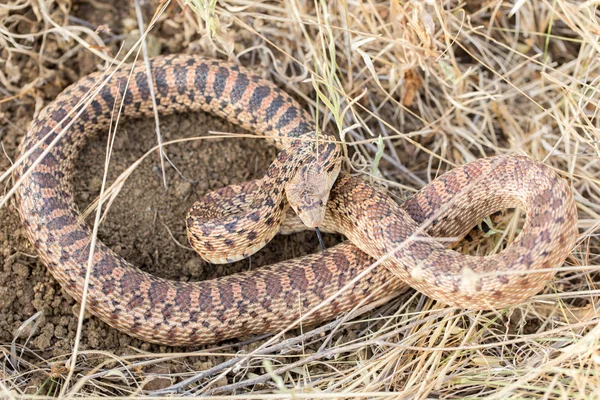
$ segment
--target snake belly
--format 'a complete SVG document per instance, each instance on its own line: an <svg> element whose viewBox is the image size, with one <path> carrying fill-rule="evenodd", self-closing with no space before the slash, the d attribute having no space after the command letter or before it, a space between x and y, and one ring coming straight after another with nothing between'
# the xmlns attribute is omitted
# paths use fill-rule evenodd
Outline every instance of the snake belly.
<svg viewBox="0 0 600 400"><path fill-rule="evenodd" d="M86 309L110 325L141 340L169 345L194 345L218 342L230 338L280 330L348 285L348 287L304 321L305 325L331 319L368 297L374 301L405 287L405 281L438 300L464 307L489 308L520 300L540 290L554 273L510 275L510 271L530 272L541 267L552 267L564 260L573 245L576 229L576 209L568 188L549 168L521 156L479 160L447 173L420 191L401 207L381 192L354 178L342 176L332 190L324 230L344 232L359 248L346 242L324 252L225 277L199 282L177 282L156 277L139 270L97 240L91 263ZM33 120L20 148L20 163L16 169L18 210L30 240L48 269L69 295L81 303L92 235L74 203L72 176L75 161L88 136L109 126L116 104L124 117L152 116L152 104L144 66L139 62L132 67L118 68L105 85L98 87L104 76L95 72L67 88ZM282 150L272 171L301 163L313 149L300 140L314 136L314 126L308 114L288 95L273 84L236 65L189 55L155 57L151 62L159 114L204 110L266 137ZM462 236L480 219L499 208L517 205L533 213L514 244L490 258L466 256L447 250L443 244L426 236ZM389 253L393 256L380 267L364 270L373 260ZM90 90L98 90L86 108L80 104ZM339 150L326 147L320 154L334 154ZM417 232L423 239L405 242ZM462 189L476 182L475 191ZM449 213L445 204L454 204ZM373 226L376 217L383 223Z"/></svg>

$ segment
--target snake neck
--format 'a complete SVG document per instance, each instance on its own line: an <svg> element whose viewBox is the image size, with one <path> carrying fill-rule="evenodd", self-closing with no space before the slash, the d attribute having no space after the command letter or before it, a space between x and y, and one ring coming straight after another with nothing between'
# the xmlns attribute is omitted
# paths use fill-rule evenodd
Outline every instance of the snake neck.
<svg viewBox="0 0 600 400"><path fill-rule="evenodd" d="M241 208L232 203L224 207L214 207L210 196L194 204L189 213L186 220L189 241L191 245L201 257L210 262L218 264L234 262L250 256L268 244L280 230L285 219L287 207L286 195L287 185L296 177L303 174L307 167L310 168L321 162L314 152L336 151L338 149L329 149L323 144L318 147L306 141L294 141L289 147L282 150L268 169L264 177L257 182L258 188L254 191L251 198L246 199L249 203L246 207ZM219 208L228 210L225 212L216 212ZM326 202L321 205L324 211ZM330 187L327 186L327 198Z"/></svg>

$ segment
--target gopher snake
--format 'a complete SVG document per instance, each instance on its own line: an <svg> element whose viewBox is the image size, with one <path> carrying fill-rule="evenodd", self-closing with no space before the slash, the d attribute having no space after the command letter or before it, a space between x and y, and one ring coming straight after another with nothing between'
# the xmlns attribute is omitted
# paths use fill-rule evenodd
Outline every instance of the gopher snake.
<svg viewBox="0 0 600 400"><path fill-rule="evenodd" d="M373 261L369 256L379 258L390 253L384 267L373 268L303 322L309 324L323 321L352 308L367 296L376 301L407 283L433 298L459 307L494 308L516 303L539 291L553 275L551 268L563 262L574 243L576 228L576 207L566 184L542 164L520 156L501 156L479 160L457 168L432 182L400 207L385 194L352 177L341 175L332 189L323 223L319 203L327 200L329 185L339 169L339 147L322 135L315 140L311 119L291 97L269 82L236 65L188 55L174 55L151 60L159 113L207 110L266 137L283 149L262 180L218 190L195 205L188 216L189 237L204 257L218 261L228 261L256 251L280 229L291 230L298 222L287 218L283 187L289 190L288 198L302 207L314 205L315 210L303 215L304 222L315 222L325 231L340 231L362 250L347 242L323 252L251 271L202 282L174 282L143 273L98 241L94 251L86 306L91 312L110 325L140 339L170 345L194 345L281 329L352 281ZM74 161L88 136L109 126L116 105L122 101L122 114L129 117L152 116L152 107L144 67L138 63L132 69L120 67L85 108L81 101L103 78L95 72L66 89L33 120L20 148L21 159L14 176L21 180L17 195L18 209L29 237L46 266L69 294L81 302L92 235L74 204L72 177ZM501 208L518 206L527 210L527 221L516 241L505 250L488 258L463 255L447 249L442 242L428 237L460 237L485 216ZM310 182L316 174L322 180ZM544 272L530 273L541 267Z"/></svg>

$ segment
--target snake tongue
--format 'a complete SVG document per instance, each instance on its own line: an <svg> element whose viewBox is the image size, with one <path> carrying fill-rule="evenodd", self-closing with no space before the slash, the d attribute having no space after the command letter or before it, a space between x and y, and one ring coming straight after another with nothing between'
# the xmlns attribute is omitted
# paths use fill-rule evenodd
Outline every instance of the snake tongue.
<svg viewBox="0 0 600 400"><path fill-rule="evenodd" d="M318 227L315 227L315 230L320 244L323 251L326 251L327 249L327 248L323 240L323 238L321 232Z"/></svg>

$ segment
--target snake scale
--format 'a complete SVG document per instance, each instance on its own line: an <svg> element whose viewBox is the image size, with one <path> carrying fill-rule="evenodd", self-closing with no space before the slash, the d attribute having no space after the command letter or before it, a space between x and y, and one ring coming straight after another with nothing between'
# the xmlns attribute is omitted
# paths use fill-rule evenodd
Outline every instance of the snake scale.
<svg viewBox="0 0 600 400"><path fill-rule="evenodd" d="M574 246L577 218L574 201L565 182L545 165L522 156L498 156L474 161L440 176L400 206L380 190L342 173L329 191L340 165L340 147L325 133L316 134L311 118L290 96L270 82L235 64L188 55L171 55L151 59L158 111L162 114L200 110L211 112L258 134L264 135L282 150L261 180L224 188L208 195L192 207L187 219L189 240L203 257L222 263L254 253L277 232L297 229L299 222L290 212L284 192L289 190L302 207L291 205L305 224L340 233L351 239L324 252L233 275L200 282L177 282L156 277L137 269L98 240L92 258L86 308L108 324L144 341L173 345L193 345L218 342L229 338L280 330L348 284L347 288L304 321L305 325L324 321L350 309L368 296L375 301L408 284L435 299L455 306L487 309L516 304L542 289ZM81 302L92 235L74 203L72 177L75 161L87 138L95 132L107 129L120 106L123 117L153 116L151 97L143 64L117 68L106 85L98 85L105 76L95 72L68 87L34 119L20 147L20 162L16 169L18 210L29 238L46 266L70 296ZM497 254L482 257L459 254L447 248L448 239L464 236L473 226L490 213L506 207L522 207L528 216L515 242ZM384 257L382 265L365 271L374 260ZM85 107L83 100L93 90L98 90Z"/></svg>

